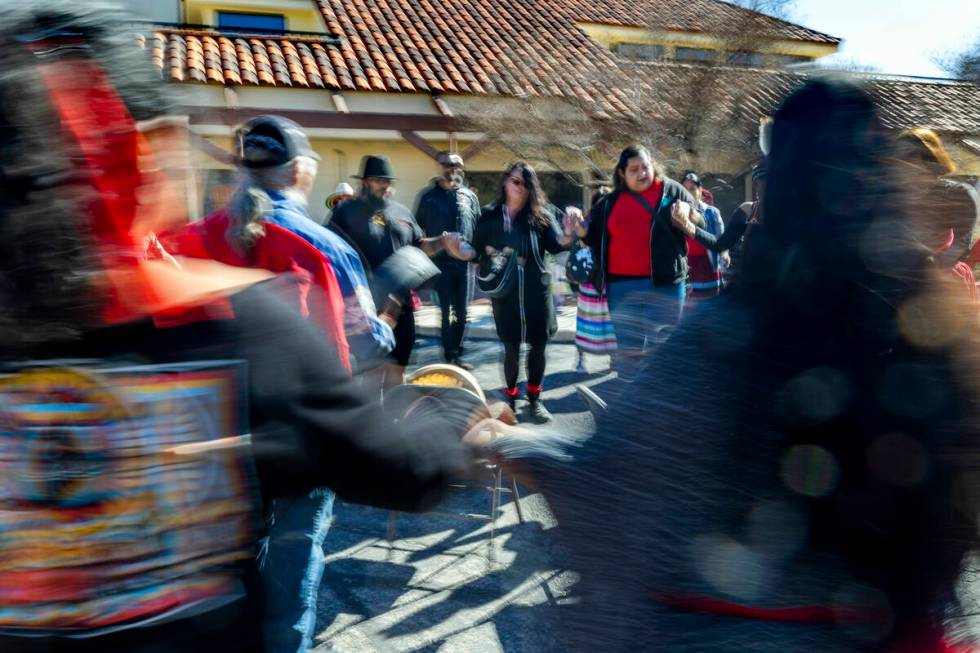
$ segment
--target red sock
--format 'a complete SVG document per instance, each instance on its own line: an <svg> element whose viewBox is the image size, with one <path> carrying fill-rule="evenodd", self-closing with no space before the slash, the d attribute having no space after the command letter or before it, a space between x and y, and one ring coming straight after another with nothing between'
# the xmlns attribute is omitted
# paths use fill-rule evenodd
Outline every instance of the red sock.
<svg viewBox="0 0 980 653"><path fill-rule="evenodd" d="M539 397L542 390L542 385L534 385L528 384L527 387L528 399L531 401L536 401Z"/></svg>
<svg viewBox="0 0 980 653"><path fill-rule="evenodd" d="M515 398L518 396L518 390L516 386L512 388L508 388L504 390L504 393L508 396Z"/></svg>

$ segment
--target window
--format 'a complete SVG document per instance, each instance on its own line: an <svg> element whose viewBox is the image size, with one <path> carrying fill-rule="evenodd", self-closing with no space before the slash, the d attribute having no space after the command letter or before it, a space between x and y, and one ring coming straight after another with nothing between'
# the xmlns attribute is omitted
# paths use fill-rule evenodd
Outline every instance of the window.
<svg viewBox="0 0 980 653"><path fill-rule="evenodd" d="M664 50L663 46L658 45L631 43L619 43L615 49L616 54L621 57L626 59L644 61L655 61L663 59L664 55Z"/></svg>
<svg viewBox="0 0 980 653"><path fill-rule="evenodd" d="M765 58L762 54L749 52L731 52L727 54L727 63L731 65L744 66L756 66L761 67L765 65Z"/></svg>
<svg viewBox="0 0 980 653"><path fill-rule="evenodd" d="M223 31L242 32L258 32L281 33L285 31L285 19L283 15L267 14L258 14L231 12L218 12L218 28Z"/></svg>
<svg viewBox="0 0 980 653"><path fill-rule="evenodd" d="M715 50L680 47L675 48L675 58L679 61L702 62L713 62L717 57L717 53Z"/></svg>

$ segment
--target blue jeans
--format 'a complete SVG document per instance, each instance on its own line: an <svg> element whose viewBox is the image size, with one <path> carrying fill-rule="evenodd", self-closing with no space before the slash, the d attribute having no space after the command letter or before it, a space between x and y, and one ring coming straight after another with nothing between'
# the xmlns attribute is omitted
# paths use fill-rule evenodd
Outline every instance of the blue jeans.
<svg viewBox="0 0 980 653"><path fill-rule="evenodd" d="M273 507L269 525L270 535L263 541L259 562L265 593L266 612L263 627L266 650L270 653L304 653L313 648L313 640L317 617L317 597L324 569L324 541L332 521L335 494L331 491L323 488L292 499L277 499Z"/></svg>
<svg viewBox="0 0 980 653"><path fill-rule="evenodd" d="M685 302L686 286L684 282L670 286L654 287L648 279L611 281L607 287L608 305L616 334L618 350L626 355L643 353L665 339L671 328L679 322L682 316Z"/></svg>

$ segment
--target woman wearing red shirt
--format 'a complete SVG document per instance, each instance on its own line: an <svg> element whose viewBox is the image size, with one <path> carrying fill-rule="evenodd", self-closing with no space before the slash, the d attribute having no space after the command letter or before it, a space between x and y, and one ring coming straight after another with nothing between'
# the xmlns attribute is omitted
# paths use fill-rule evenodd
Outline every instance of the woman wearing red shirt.
<svg viewBox="0 0 980 653"><path fill-rule="evenodd" d="M703 225L703 218L692 208L694 200L681 184L664 176L652 160L649 151L640 145L623 149L614 172L614 191L600 200L590 212L590 224L584 239L598 259L596 287L606 289L612 320L616 330L620 354L616 366L621 372L661 336L663 327L676 325L683 311L687 271L687 244L683 233L672 226L671 215L676 212Z"/></svg>

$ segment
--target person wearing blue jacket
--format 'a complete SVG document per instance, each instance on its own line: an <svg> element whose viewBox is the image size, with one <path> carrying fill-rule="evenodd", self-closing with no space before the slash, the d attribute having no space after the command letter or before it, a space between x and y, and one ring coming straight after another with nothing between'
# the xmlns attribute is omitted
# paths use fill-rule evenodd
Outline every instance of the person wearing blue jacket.
<svg viewBox="0 0 980 653"><path fill-rule="evenodd" d="M357 253L343 238L313 220L308 213L307 200L317 173L317 156L299 125L283 117L266 115L251 119L240 128L238 141L248 173L261 183L252 186L251 191L262 193L272 206L261 219L299 235L330 259L344 299L344 325L347 338L358 368L363 368L383 359L394 347L395 341L391 326L379 315L371 294L365 270ZM237 193L239 201L250 201L247 193ZM229 211L234 215L236 210L234 197ZM279 176L285 177L280 180L269 178Z"/></svg>

